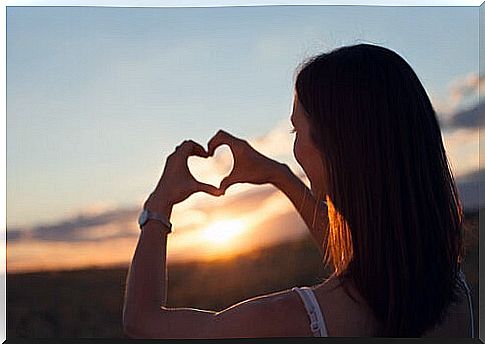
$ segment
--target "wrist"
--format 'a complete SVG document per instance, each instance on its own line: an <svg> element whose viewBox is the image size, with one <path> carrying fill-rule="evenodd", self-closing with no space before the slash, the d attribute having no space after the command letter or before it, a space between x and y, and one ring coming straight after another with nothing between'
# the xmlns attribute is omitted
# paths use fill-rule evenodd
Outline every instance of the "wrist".
<svg viewBox="0 0 485 344"><path fill-rule="evenodd" d="M158 213L163 215L170 219L171 214L173 206L173 203L169 199L158 193L158 191L154 191L145 203L143 208L149 210L149 211Z"/></svg>
<svg viewBox="0 0 485 344"><path fill-rule="evenodd" d="M146 222L147 223L143 226L143 230L140 232L152 232L165 235L166 237L170 232L170 231L158 221L154 220L150 220Z"/></svg>

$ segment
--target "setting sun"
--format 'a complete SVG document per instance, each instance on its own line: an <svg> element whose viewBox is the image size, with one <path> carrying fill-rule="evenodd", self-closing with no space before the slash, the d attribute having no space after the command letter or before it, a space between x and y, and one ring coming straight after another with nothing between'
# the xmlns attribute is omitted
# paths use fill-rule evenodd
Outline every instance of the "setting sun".
<svg viewBox="0 0 485 344"><path fill-rule="evenodd" d="M229 242L236 237L246 229L246 227L242 221L238 220L222 220L212 223L201 231L201 236L205 242L206 241L216 244L223 244Z"/></svg>

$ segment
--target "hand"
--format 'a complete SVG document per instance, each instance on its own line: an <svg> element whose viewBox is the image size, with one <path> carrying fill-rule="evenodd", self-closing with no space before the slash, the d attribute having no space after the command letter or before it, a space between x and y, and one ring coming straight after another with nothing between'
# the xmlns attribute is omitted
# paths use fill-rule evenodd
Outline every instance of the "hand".
<svg viewBox="0 0 485 344"><path fill-rule="evenodd" d="M201 145L191 140L186 140L177 146L174 152L167 157L164 169L161 177L154 191L145 203L144 207L150 205L150 208L156 207L163 200L165 206L170 206L183 201L191 195L196 192L202 191L215 196L218 196L222 193L214 186L197 181L191 174L188 168L187 161L188 157L194 155L202 157L208 157L209 155Z"/></svg>
<svg viewBox="0 0 485 344"><path fill-rule="evenodd" d="M228 187L236 183L247 183L258 184L271 183L275 180L277 173L284 165L263 155L250 146L250 144L246 141L238 138L220 129L210 140L208 144L208 150L209 156L213 155L216 148L223 144L227 144L231 149L234 159L234 165L230 174L222 180L219 187L219 190L223 195Z"/></svg>

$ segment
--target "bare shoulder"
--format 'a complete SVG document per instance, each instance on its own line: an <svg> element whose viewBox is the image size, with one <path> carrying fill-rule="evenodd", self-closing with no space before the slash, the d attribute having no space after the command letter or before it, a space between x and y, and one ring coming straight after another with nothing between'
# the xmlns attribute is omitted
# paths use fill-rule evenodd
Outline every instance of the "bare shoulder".
<svg viewBox="0 0 485 344"><path fill-rule="evenodd" d="M313 287L316 296L321 308L324 318L329 336L346 336L350 337L357 336L373 336L379 323L365 301L351 284L346 283L345 288L341 281L336 277L332 277L319 285ZM350 297L346 290L350 293Z"/></svg>
<svg viewBox="0 0 485 344"><path fill-rule="evenodd" d="M287 337L285 336L297 337L312 336L306 311L298 294L290 288L286 290L280 291L258 296L242 301L231 306L215 314L216 325L222 337Z"/></svg>
<svg viewBox="0 0 485 344"><path fill-rule="evenodd" d="M312 335L309 325L309 321L303 304L296 291L289 289L251 298L235 304L219 312L208 311L192 308L171 308L163 307L140 313L141 322L125 328L126 335L131 338L249 338L272 337L303 337Z"/></svg>
<svg viewBox="0 0 485 344"><path fill-rule="evenodd" d="M308 315L299 294L291 289L280 291L254 297L235 304L219 312L209 311L191 308L172 308L162 307L158 310L153 310L140 315L143 320L124 331L131 338L249 338L272 337L301 337L312 336Z"/></svg>

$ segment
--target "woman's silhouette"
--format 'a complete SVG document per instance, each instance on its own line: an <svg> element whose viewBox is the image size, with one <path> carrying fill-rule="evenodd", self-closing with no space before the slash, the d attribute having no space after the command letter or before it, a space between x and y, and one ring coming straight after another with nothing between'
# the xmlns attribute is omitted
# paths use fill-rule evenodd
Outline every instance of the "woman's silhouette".
<svg viewBox="0 0 485 344"><path fill-rule="evenodd" d="M439 124L425 89L408 63L393 51L376 45L360 44L339 48L312 58L298 68L291 121L295 132L294 155L311 182L311 190L284 165L257 152L245 141L221 130L208 142L208 151L191 140L183 141L168 158L160 180L143 207L165 219L161 221L147 220L144 213L140 221L142 230L128 275L123 315L124 332L128 337L165 338L206 338L312 336L390 336L403 337L436 336L466 337L474 334L470 294L461 270L463 250L462 229L462 209L443 145ZM291 289L252 298L218 312L186 308L166 309L166 242L172 206L199 190L219 197L234 183L272 184L286 194L300 214L323 253L325 263L334 267L334 273L321 285ZM208 157L222 144L229 145L234 157L234 169L218 188L198 182L189 174L186 157L193 155Z"/></svg>

